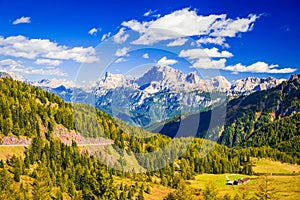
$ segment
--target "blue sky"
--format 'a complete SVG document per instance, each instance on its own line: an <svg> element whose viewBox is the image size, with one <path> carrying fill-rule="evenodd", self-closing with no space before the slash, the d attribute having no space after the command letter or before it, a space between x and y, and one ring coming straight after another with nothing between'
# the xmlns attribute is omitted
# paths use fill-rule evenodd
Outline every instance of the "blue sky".
<svg viewBox="0 0 300 200"><path fill-rule="evenodd" d="M115 73L128 73L132 67L143 65L152 65L156 63L171 65L184 71L199 71L203 74L212 70L223 75L229 80L233 80L249 76L287 78L293 73L297 73L300 62L299 55L300 34L299 17L299 3L295 0L280 0L276 1L264 0L245 0L241 1L217 0L190 0L178 1L174 0L104 1L97 0L75 1L62 1L52 0L26 1L0 0L0 70L19 75L31 80L50 78L73 80L83 71L91 69L87 76L92 75L97 68L105 68L112 60L118 63L111 64L109 70ZM102 42L106 35L111 36ZM112 36L119 33L117 37Z"/></svg>

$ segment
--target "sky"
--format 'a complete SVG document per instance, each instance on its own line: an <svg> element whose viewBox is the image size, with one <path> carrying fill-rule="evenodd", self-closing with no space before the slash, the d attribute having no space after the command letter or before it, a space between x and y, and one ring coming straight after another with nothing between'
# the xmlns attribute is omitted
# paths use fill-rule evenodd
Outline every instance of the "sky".
<svg viewBox="0 0 300 200"><path fill-rule="evenodd" d="M76 0L68 1L49 0L29 1L0 0L0 70L13 74L17 78L22 78L34 81L46 78L69 82L85 81L98 79L102 76L104 71L126 74L140 74L153 65L167 65L177 68L186 73L195 72L203 78L207 78L217 75L222 75L231 81L251 76L284 78L288 79L291 74L299 73L300 60L299 55L300 36L299 15L300 2L293 0L279 0L275 1L265 0L165 0L113 1L90 0L80 1Z"/></svg>

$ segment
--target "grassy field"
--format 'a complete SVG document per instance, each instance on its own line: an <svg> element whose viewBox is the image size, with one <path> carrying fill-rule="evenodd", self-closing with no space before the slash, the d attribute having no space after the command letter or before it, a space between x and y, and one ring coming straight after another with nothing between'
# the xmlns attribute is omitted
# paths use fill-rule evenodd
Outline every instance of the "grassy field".
<svg viewBox="0 0 300 200"><path fill-rule="evenodd" d="M7 158L8 157L13 155L20 156L24 156L24 152L25 148L24 146L10 146L0 145L0 160L4 160L4 162Z"/></svg>
<svg viewBox="0 0 300 200"><path fill-rule="evenodd" d="M145 200L161 200L171 192L175 190L174 189L156 184L150 183L139 182L139 185L144 184L145 187L149 185L151 186L151 192L150 194L144 193L144 196ZM114 177L114 181L116 185L120 185L121 183L124 185L134 185L135 183L135 181L130 180L132 179L125 178L121 179L120 177Z"/></svg>
<svg viewBox="0 0 300 200"><path fill-rule="evenodd" d="M273 161L266 159L255 159L253 160L254 164L253 170L257 173L266 173L283 174L287 174L300 173L300 165L295 165L284 163Z"/></svg>
<svg viewBox="0 0 300 200"><path fill-rule="evenodd" d="M269 176L270 180L270 187L274 188L279 199L288 200L293 200L300 199L300 165L295 165L273 161L266 159L253 159L254 166L253 169L255 173L262 174L266 173L271 175ZM201 193L209 182L215 183L220 198L226 194L230 194L233 198L237 193L240 195L244 194L249 197L254 196L260 183L262 183L264 176L262 175L256 175L250 176L238 174L203 174L195 176L195 180L190 180L186 182L189 188L191 188L194 193ZM156 200L163 199L167 194L173 190L173 189L155 184L151 184L151 194L145 194L145 200ZM25 146L0 146L0 159L6 160L8 156L16 155L19 156L24 156ZM117 161L121 156L111 147L106 147L100 146L93 150L95 151L105 152L107 157L106 159L113 163ZM226 176L233 180L234 180L246 177L250 177L251 181L244 185L226 185ZM138 165L137 160L131 155L125 154L127 162L127 167L130 167ZM117 178L116 183L123 183L130 184L131 179L123 179ZM87 149L84 147L79 147L82 149Z"/></svg>
<svg viewBox="0 0 300 200"><path fill-rule="evenodd" d="M264 174L274 174L269 176L270 182L270 187L273 187L278 195L279 199L288 200L300 199L300 165L295 165L273 161L266 159L253 159L254 165L253 169L255 173ZM195 180L188 181L191 188L200 190L199 189L203 190L210 181L215 183L220 196L223 196L228 193L233 197L236 193L240 194L238 195L245 194L250 197L255 195L258 187L264 179L264 175L258 176L250 176L238 174L222 174L218 175L210 174L203 174L195 177ZM245 177L250 177L251 181L244 185L237 185L232 186L230 185L226 185L226 176L233 180Z"/></svg>
<svg viewBox="0 0 300 200"><path fill-rule="evenodd" d="M238 192L239 195L244 194L249 197L254 196L259 184L264 180L264 176L257 176L233 175L227 174L231 179L236 179L244 177L251 177L251 181L244 185L226 185L226 174L214 175L215 174L205 174L201 175L195 176L195 180L189 181L191 188L204 190L206 185L211 181L215 183L220 197L226 194L230 194L233 198ZM279 199L288 200L296 200L300 199L300 175L292 175L294 176L288 175L284 176L284 175L278 176L269 176L270 182L270 187L274 188Z"/></svg>
<svg viewBox="0 0 300 200"><path fill-rule="evenodd" d="M166 196L171 192L172 192L172 189L171 188L158 185L153 185L151 191L151 193L149 194L144 194L144 196L145 200L160 200L162 199Z"/></svg>

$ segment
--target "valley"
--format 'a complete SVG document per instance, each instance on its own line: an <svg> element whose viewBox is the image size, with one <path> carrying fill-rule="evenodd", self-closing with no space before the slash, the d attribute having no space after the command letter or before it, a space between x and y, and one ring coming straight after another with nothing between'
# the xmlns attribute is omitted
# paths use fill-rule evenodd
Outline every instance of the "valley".
<svg viewBox="0 0 300 200"><path fill-rule="evenodd" d="M111 1L55 1L51 0L35 1L0 0L0 200L300 200L300 114L299 3L294 0L261 1L245 0L241 2L225 0L196 0L174 1L169 0Z"/></svg>
<svg viewBox="0 0 300 200"><path fill-rule="evenodd" d="M89 199L97 196L106 199L137 199L141 198L150 199L167 199L180 197L197 199L210 194L206 192L213 190L214 198L243 198L238 195L257 196L258 186L262 184L266 174L270 178L270 183L274 184L275 189L272 193L283 199L297 199L300 168L300 158L297 153L297 145L292 142L297 142L299 122L297 110L299 99L299 80L296 76L288 81L283 82L272 89L253 93L247 96L242 96L228 102L227 113L236 113L225 116L225 126L223 130L225 135L232 121L251 116L250 111L254 113L261 111L251 122L253 128L241 130L249 135L248 139L240 143L226 143L222 134L219 141L212 141L211 136L200 133L199 137L192 137L188 134L173 138L164 135L152 133L138 127L131 126L117 118L85 104L73 104L65 102L54 94L7 77L0 79L2 113L1 124L1 138L4 145L0 145L1 169L2 177L15 184L14 188L4 184L5 191L9 191L19 199L33 198L39 190L46 190L45 196L56 198L61 196L65 199L74 199L78 198ZM226 185L226 176L235 179L249 177L250 181L244 185ZM260 100L273 98L275 92L280 100L278 105L271 102L261 105ZM162 130L177 131L169 121ZM209 119L208 115L211 111L200 112L201 119ZM270 135L267 140L260 136L263 130ZM266 124L258 125L261 121L263 116ZM8 193L2 193L2 198L7 198ZM275 186L284 184L288 188ZM42 187L43 183L52 187ZM190 116L186 115L184 120L188 120ZM276 136L279 130L283 134ZM266 112L275 113L269 116ZM204 126L199 125L202 131ZM98 191L102 186L104 190ZM244 119L241 123L248 122ZM275 137L277 142L272 142Z"/></svg>

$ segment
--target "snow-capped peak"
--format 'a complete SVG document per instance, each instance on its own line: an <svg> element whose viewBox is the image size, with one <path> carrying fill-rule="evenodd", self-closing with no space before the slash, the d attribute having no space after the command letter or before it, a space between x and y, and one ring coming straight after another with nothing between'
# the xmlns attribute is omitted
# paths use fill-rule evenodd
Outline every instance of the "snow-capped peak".
<svg viewBox="0 0 300 200"><path fill-rule="evenodd" d="M248 78L241 79L236 81L231 87L231 93L236 93L247 94L257 91L269 89L276 86L280 84L283 80L279 80L273 77L264 78L252 77L246 77Z"/></svg>
<svg viewBox="0 0 300 200"><path fill-rule="evenodd" d="M113 74L109 72L106 72L104 78L101 80L97 82L97 85L101 87L104 87L108 89L120 87L125 84L126 84L126 80L124 76L125 75L119 74Z"/></svg>

